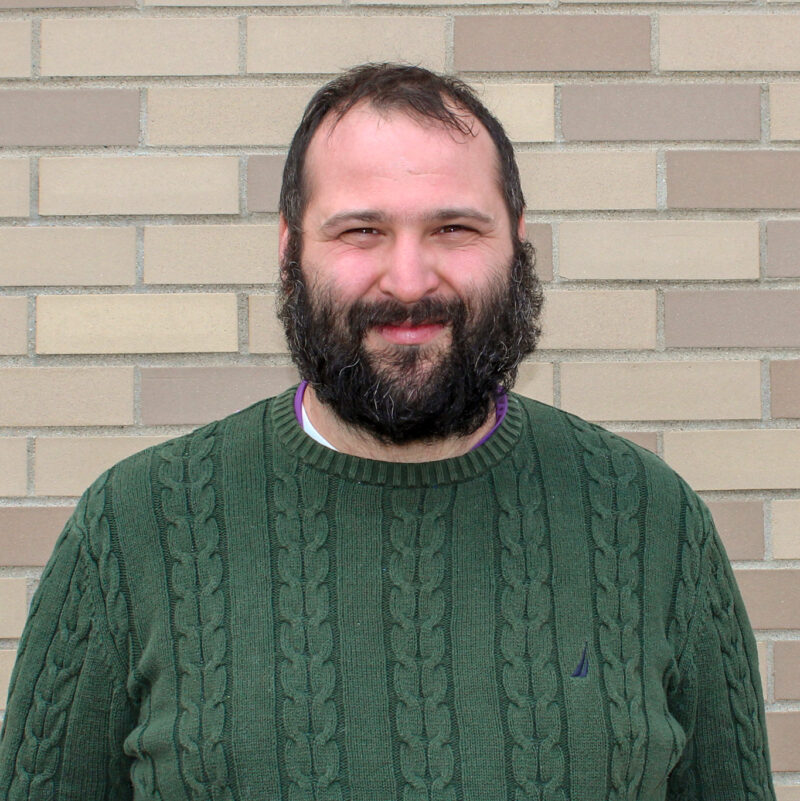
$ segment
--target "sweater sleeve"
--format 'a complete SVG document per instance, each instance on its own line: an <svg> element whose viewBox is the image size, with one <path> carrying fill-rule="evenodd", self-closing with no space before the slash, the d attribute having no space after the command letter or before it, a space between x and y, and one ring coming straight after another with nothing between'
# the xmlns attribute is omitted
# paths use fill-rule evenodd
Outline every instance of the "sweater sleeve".
<svg viewBox="0 0 800 801"><path fill-rule="evenodd" d="M124 667L108 623L107 609L97 563L89 545L87 508L91 502L87 493L66 526L40 581L20 643L11 683L0 745L0 798L16 801L110 799L124 801L132 796L129 774L130 761L123 751L123 740L135 724L134 710L126 692Z"/></svg>
<svg viewBox="0 0 800 801"><path fill-rule="evenodd" d="M706 534L697 599L688 641L678 661L679 680L671 692L670 705L687 736L686 746L670 780L669 800L679 801L774 801L775 797L770 768L764 708L755 639L729 561L707 512L704 523Z"/></svg>

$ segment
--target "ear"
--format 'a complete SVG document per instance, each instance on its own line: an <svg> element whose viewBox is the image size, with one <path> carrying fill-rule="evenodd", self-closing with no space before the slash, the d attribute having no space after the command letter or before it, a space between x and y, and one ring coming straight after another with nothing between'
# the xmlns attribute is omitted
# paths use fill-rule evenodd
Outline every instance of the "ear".
<svg viewBox="0 0 800 801"><path fill-rule="evenodd" d="M289 235L289 229L288 224L283 214L280 214L279 221L279 255L280 263L283 264L284 256L288 247Z"/></svg>
<svg viewBox="0 0 800 801"><path fill-rule="evenodd" d="M525 241L526 237L526 226L524 217L524 213L520 215L517 226L517 233L519 241Z"/></svg>

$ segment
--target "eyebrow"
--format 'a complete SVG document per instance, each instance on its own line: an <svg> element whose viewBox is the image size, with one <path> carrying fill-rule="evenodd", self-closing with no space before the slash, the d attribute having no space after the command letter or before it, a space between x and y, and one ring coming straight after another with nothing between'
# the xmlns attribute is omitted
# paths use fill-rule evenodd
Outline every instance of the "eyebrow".
<svg viewBox="0 0 800 801"><path fill-rule="evenodd" d="M485 224L494 224L494 218L476 209L469 207L456 207L439 209L425 214L413 215L409 218L426 223L437 222L443 222L455 219L472 219ZM383 223L392 221L392 217L378 210L370 209L356 209L343 211L335 214L323 222L321 228L325 230L335 229L343 224L352 223Z"/></svg>

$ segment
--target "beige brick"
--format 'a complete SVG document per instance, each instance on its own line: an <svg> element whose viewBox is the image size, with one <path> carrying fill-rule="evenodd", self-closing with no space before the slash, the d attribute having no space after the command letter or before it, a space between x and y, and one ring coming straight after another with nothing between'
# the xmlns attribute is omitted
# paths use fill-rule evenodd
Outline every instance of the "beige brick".
<svg viewBox="0 0 800 801"><path fill-rule="evenodd" d="M185 7L220 7L220 0L144 0L144 6ZM251 7L262 6L281 6L286 5L286 0L225 0L225 5L241 7L247 6ZM319 5L319 0L292 0L292 6L298 6ZM331 0L333 5L338 5L342 0Z"/></svg>
<svg viewBox="0 0 800 801"><path fill-rule="evenodd" d="M37 297L37 353L163 353L190 352L229 352L237 350L237 302L234 294L190 294L85 295L43 296Z"/></svg>
<svg viewBox="0 0 800 801"><path fill-rule="evenodd" d="M656 432L648 431L625 431L615 430L614 432L637 445L657 454L658 441Z"/></svg>
<svg viewBox="0 0 800 801"><path fill-rule="evenodd" d="M129 157L45 157L40 160L40 214L47 215L150 214L234 214L239 212L238 187L238 159L234 156L133 156Z"/></svg>
<svg viewBox="0 0 800 801"><path fill-rule="evenodd" d="M133 423L133 367L52 367L36 368L22 367L18 368L0 368L0 426L64 426L125 425Z"/></svg>
<svg viewBox="0 0 800 801"><path fill-rule="evenodd" d="M759 227L756 221L566 221L559 224L559 259L561 276L581 280L607 279L626 280L695 280L756 279L759 275Z"/></svg>
<svg viewBox="0 0 800 801"><path fill-rule="evenodd" d="M774 559L800 559L800 500L787 499L785 500L773 500L772 505L772 551Z"/></svg>
<svg viewBox="0 0 800 801"><path fill-rule="evenodd" d="M136 0L0 0L0 8L23 8L28 9L51 8L90 8L121 7L132 6L136 5Z"/></svg>
<svg viewBox="0 0 800 801"><path fill-rule="evenodd" d="M650 19L642 15L559 15L555 14L521 15L506 15L456 16L454 31L454 62L456 71L644 71L650 69Z"/></svg>
<svg viewBox="0 0 800 801"><path fill-rule="evenodd" d="M514 391L547 404L552 404L554 395L554 372L552 363L538 363L524 363L520 365L519 371Z"/></svg>
<svg viewBox="0 0 800 801"><path fill-rule="evenodd" d="M763 71L800 69L800 16L789 14L731 14L723 15L687 14L663 14L659 19L660 54L659 63L660 70L719 71Z"/></svg>
<svg viewBox="0 0 800 801"><path fill-rule="evenodd" d="M789 569L741 569L736 571L736 577L753 629L793 629L800 628L800 571Z"/></svg>
<svg viewBox="0 0 800 801"><path fill-rule="evenodd" d="M800 785L784 785L775 783L776 797L777 801L800 801Z"/></svg>
<svg viewBox="0 0 800 801"><path fill-rule="evenodd" d="M155 145L288 145L301 118L303 111L315 88L311 86L275 86L276 87L170 88L155 87L148 90L148 142Z"/></svg>
<svg viewBox="0 0 800 801"><path fill-rule="evenodd" d="M593 420L611 421L668 420L761 419L760 362L726 362L629 362L563 363L561 369L561 404L568 411Z"/></svg>
<svg viewBox="0 0 800 801"><path fill-rule="evenodd" d="M0 578L0 638L16 638L21 635L27 615L27 583L25 578Z"/></svg>
<svg viewBox="0 0 800 801"><path fill-rule="evenodd" d="M800 486L800 430L771 430L668 431L664 433L664 459L697 490L794 489Z"/></svg>
<svg viewBox="0 0 800 801"><path fill-rule="evenodd" d="M249 212L277 212L279 207L279 196L283 171L285 162L285 157L281 155L253 155L248 158L247 165L247 203Z"/></svg>
<svg viewBox="0 0 800 801"><path fill-rule="evenodd" d="M766 276L773 278L795 278L800 277L800 221L794 220L772 220L767 223L767 245Z"/></svg>
<svg viewBox="0 0 800 801"><path fill-rule="evenodd" d="M213 75L234 74L238 72L238 20L234 18L127 18L44 19L41 26L41 71L44 76Z"/></svg>
<svg viewBox="0 0 800 801"><path fill-rule="evenodd" d="M0 496L22 496L26 494L27 488L27 442L25 438L19 437L2 437L0 441Z"/></svg>
<svg viewBox="0 0 800 801"><path fill-rule="evenodd" d="M133 227L76 227L31 226L0 228L0 251L4 255L0 262L0 284L8 286L107 285L129 285L135 281L136 233Z"/></svg>
<svg viewBox="0 0 800 801"><path fill-rule="evenodd" d="M0 217L23 217L28 215L29 211L30 181L28 160L20 158L0 158Z"/></svg>
<svg viewBox="0 0 800 801"><path fill-rule="evenodd" d="M769 85L770 117L770 136L773 141L800 139L800 83L774 83Z"/></svg>
<svg viewBox="0 0 800 801"><path fill-rule="evenodd" d="M262 295L250 295L249 300L249 349L251 353L287 353L287 347L282 326L276 315L276 304L274 292Z"/></svg>
<svg viewBox="0 0 800 801"><path fill-rule="evenodd" d="M519 153L518 161L528 209L550 210L613 209L639 209L656 208L656 154L648 152L599 151L595 152L572 152Z"/></svg>
<svg viewBox="0 0 800 801"><path fill-rule="evenodd" d="M184 226L147 226L144 233L144 281L153 284L241 284L274 283L278 281L278 244L277 225L188 225Z"/></svg>
<svg viewBox="0 0 800 801"><path fill-rule="evenodd" d="M42 566L46 564L55 543L74 507L70 506L53 506L27 507L0 507L0 564L7 566Z"/></svg>
<svg viewBox="0 0 800 801"><path fill-rule="evenodd" d="M800 360L777 360L770 363L771 412L773 418L800 418Z"/></svg>
<svg viewBox="0 0 800 801"><path fill-rule="evenodd" d="M553 277L553 259L552 226L548 223L526 223L526 236L533 246L535 253L535 270L541 281L550 281Z"/></svg>
<svg viewBox="0 0 800 801"><path fill-rule="evenodd" d="M775 676L774 687L776 700L800 700L800 641L776 641L773 647Z"/></svg>
<svg viewBox="0 0 800 801"><path fill-rule="evenodd" d="M35 441L35 495L79 496L96 477L117 462L134 453L164 441L168 437L140 436L105 437L37 437Z"/></svg>
<svg viewBox="0 0 800 801"><path fill-rule="evenodd" d="M767 644L763 641L758 641L756 645L759 671L762 687L762 693L764 698L768 697L767 664Z"/></svg>
<svg viewBox="0 0 800 801"><path fill-rule="evenodd" d="M510 139L516 142L528 142L553 141L555 133L554 124L554 84L504 83L486 83L480 88L483 101L503 125Z"/></svg>
<svg viewBox="0 0 800 801"><path fill-rule="evenodd" d="M770 747L770 758L772 770L784 772L800 772L800 749L797 748L797 744L800 740L800 711L772 711L767 713L768 740Z"/></svg>
<svg viewBox="0 0 800 801"><path fill-rule="evenodd" d="M16 658L17 651L10 649L0 649L0 708L5 709L8 693L11 675Z"/></svg>
<svg viewBox="0 0 800 801"><path fill-rule="evenodd" d="M6 78L27 77L31 75L31 50L32 28L30 20L2 20L0 24L0 78Z"/></svg>
<svg viewBox="0 0 800 801"><path fill-rule="evenodd" d="M441 17L394 16L390 17L304 16L262 16L249 18L247 25L248 48L247 57L247 71L253 73L331 73L361 62L376 61L402 61L443 71L445 65L445 36L447 21Z"/></svg>
<svg viewBox="0 0 800 801"><path fill-rule="evenodd" d="M761 501L709 501L707 503L730 560L760 560L764 558L764 530L763 507Z"/></svg>
<svg viewBox="0 0 800 801"><path fill-rule="evenodd" d="M27 318L28 298L21 297L0 297L0 355L27 354L27 335L28 331Z"/></svg>
<svg viewBox="0 0 800 801"><path fill-rule="evenodd" d="M654 348L656 343L656 294L652 291L549 291L546 296L543 318L543 333L540 349L585 349L589 350L622 349L641 350Z"/></svg>

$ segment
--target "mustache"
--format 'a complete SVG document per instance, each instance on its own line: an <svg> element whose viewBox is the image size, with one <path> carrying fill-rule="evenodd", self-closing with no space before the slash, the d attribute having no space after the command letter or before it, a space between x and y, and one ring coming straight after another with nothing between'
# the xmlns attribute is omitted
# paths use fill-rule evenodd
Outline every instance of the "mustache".
<svg viewBox="0 0 800 801"><path fill-rule="evenodd" d="M353 303L347 314L347 320L350 331L357 335L362 335L371 327L386 325L408 324L412 325L433 324L450 324L455 327L462 325L467 316L468 311L465 302L458 298L447 299L435 297L424 298L412 304L405 304L396 300L368 301L359 300Z"/></svg>

